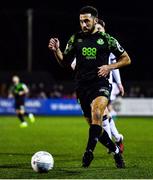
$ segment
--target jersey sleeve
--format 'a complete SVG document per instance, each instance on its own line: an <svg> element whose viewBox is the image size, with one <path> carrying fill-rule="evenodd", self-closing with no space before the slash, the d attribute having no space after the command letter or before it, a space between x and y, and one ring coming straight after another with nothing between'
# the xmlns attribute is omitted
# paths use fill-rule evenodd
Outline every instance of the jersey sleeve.
<svg viewBox="0 0 153 180"><path fill-rule="evenodd" d="M108 47L111 53L113 53L117 58L121 56L125 50L124 49L119 43L116 39L108 34L106 34L106 38L108 43Z"/></svg>
<svg viewBox="0 0 153 180"><path fill-rule="evenodd" d="M22 89L26 92L28 92L28 88L26 84L22 83Z"/></svg>
<svg viewBox="0 0 153 180"><path fill-rule="evenodd" d="M64 63L68 64L68 65L72 63L75 57L75 35L72 35L67 44L63 54L64 59Z"/></svg>
<svg viewBox="0 0 153 180"><path fill-rule="evenodd" d="M22 82L22 87L23 89L27 89L27 85L23 83Z"/></svg>

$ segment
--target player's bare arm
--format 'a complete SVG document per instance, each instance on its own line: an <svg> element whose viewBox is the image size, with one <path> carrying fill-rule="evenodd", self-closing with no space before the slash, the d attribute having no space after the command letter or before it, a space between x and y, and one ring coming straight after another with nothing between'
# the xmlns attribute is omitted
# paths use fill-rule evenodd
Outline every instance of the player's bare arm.
<svg viewBox="0 0 153 180"><path fill-rule="evenodd" d="M60 49L60 43L58 39L59 38L51 38L48 45L48 48L53 51L56 58L59 63L63 60L63 54L61 50Z"/></svg>
<svg viewBox="0 0 153 180"><path fill-rule="evenodd" d="M122 96L124 96L124 88L122 84L117 84L118 87Z"/></svg>
<svg viewBox="0 0 153 180"><path fill-rule="evenodd" d="M29 90L27 86L25 85L23 85L23 90L19 92L19 94L20 96L25 95L29 92Z"/></svg>
<svg viewBox="0 0 153 180"><path fill-rule="evenodd" d="M112 64L100 66L99 68L98 75L99 76L101 77L102 76L106 77L109 73L111 71L114 69L120 68L128 65L131 64L131 60L128 54L126 53L128 52L124 52L117 60L117 62Z"/></svg>

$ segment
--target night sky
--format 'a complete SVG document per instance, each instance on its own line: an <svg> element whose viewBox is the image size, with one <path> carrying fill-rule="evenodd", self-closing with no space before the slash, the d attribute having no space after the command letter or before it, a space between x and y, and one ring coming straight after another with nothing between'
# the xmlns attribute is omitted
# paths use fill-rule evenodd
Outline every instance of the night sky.
<svg viewBox="0 0 153 180"><path fill-rule="evenodd" d="M51 73L56 79L71 79L71 73L61 68L57 63L53 55L47 47L50 37L58 37L61 42L61 47L63 51L69 37L79 29L79 24L78 13L80 8L85 5L93 5L98 9L100 18L103 18L106 24L106 28L107 32L115 37L130 55L132 62L131 66L121 69L122 78L129 81L144 81L153 80L153 36L152 38L153 30L153 17L152 6L145 1L133 4L132 1L104 1L100 0L88 1L83 1L79 0L70 2L66 1L51 1L44 0L44 3L37 1L27 2L20 2L18 3L14 1L8 4L5 1L5 8L0 7L0 71L4 71L8 72L13 71L27 71L27 9L32 7L33 11L33 51L32 71L46 71Z"/></svg>

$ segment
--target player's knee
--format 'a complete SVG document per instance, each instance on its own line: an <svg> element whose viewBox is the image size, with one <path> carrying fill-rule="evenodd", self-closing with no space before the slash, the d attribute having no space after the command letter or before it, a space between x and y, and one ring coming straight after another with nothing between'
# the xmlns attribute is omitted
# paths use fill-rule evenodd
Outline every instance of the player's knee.
<svg viewBox="0 0 153 180"><path fill-rule="evenodd" d="M100 124L101 123L104 112L107 105L107 101L101 97L98 97L94 100L93 101L91 105L92 115L92 121L94 121L96 123Z"/></svg>
<svg viewBox="0 0 153 180"><path fill-rule="evenodd" d="M99 108L97 107L98 108L93 108L92 111L92 118L97 121L101 121L102 117L102 114Z"/></svg>
<svg viewBox="0 0 153 180"><path fill-rule="evenodd" d="M91 105L92 109L92 112L98 114L99 114L99 113L103 115L107 105L108 104L101 99L102 98L98 98L94 100Z"/></svg>
<svg viewBox="0 0 153 180"><path fill-rule="evenodd" d="M100 104L96 103L95 105L93 102L92 107L92 119L96 120L97 121L101 121L102 120L103 112L103 111Z"/></svg>
<svg viewBox="0 0 153 180"><path fill-rule="evenodd" d="M15 113L19 114L24 115L24 111L20 110L19 110Z"/></svg>

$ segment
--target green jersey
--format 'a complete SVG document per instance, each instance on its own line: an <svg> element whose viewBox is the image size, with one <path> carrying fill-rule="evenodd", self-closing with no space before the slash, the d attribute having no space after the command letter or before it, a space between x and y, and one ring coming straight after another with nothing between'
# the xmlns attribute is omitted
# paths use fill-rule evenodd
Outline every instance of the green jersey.
<svg viewBox="0 0 153 180"><path fill-rule="evenodd" d="M16 99L22 98L26 95L19 95L19 92L23 91L28 87L23 83L19 83L15 85L14 85L11 87L11 91L15 98Z"/></svg>
<svg viewBox="0 0 153 180"><path fill-rule="evenodd" d="M76 69L75 67L77 85L79 86L83 84L90 84L96 81L106 80L110 77L98 77L98 67L108 64L108 61L110 53L112 53L117 57L115 58L119 58L124 51L124 50L116 39L108 34L107 33L97 32L93 34L89 34L87 35L82 32L78 32L71 37L67 44L66 48L64 52L64 61L69 64L71 64L75 57L76 59Z"/></svg>

